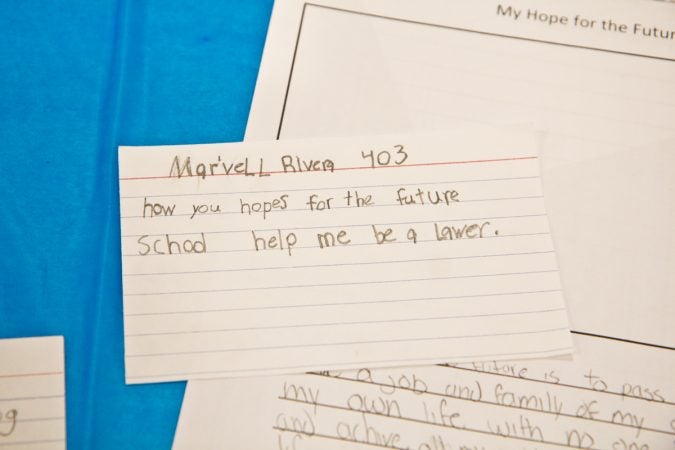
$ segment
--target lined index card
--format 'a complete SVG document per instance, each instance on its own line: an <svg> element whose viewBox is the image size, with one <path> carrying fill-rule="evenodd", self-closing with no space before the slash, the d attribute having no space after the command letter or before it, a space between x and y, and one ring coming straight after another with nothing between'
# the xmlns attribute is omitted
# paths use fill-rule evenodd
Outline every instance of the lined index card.
<svg viewBox="0 0 675 450"><path fill-rule="evenodd" d="M0 449L66 449L64 365L63 340L62 336L12 339L0 339Z"/></svg>
<svg viewBox="0 0 675 450"><path fill-rule="evenodd" d="M126 378L128 383L296 372L311 370L557 355L571 352L571 341L541 187L538 156L531 135L460 132L455 134L152 147L120 147L119 155L124 297Z"/></svg>

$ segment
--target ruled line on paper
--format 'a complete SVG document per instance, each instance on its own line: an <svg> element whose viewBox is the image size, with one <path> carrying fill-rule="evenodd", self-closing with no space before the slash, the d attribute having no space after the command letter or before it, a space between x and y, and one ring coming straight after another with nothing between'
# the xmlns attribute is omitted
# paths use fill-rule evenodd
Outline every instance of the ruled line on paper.
<svg viewBox="0 0 675 450"><path fill-rule="evenodd" d="M374 447L394 449L395 450L405 450L405 449L393 446L386 445L373 442L365 442L360 444L362 445ZM340 441L345 441L337 436L334 436L326 434L316 433L316 432L312 434L312 437L322 438ZM278 431L283 432L287 432L298 433L290 429L273 426L272 429Z"/></svg>
<svg viewBox="0 0 675 450"><path fill-rule="evenodd" d="M503 438L559 447L570 448L576 448L563 443L543 440L521 436L513 436L507 435ZM450 429L456 429L456 427L439 423L426 421L409 417L397 416L383 416L390 419ZM399 450L407 450L409 447L398 447L375 442L371 442L353 441L354 444L381 448L385 448ZM356 411L342 406L334 405L325 405L318 403L312 403L312 406L318 406L326 408L372 415L384 415L366 411ZM345 443L345 439L338 436L318 433L314 433L311 437L315 437L340 441ZM483 430L465 427L461 430L468 433L476 433L486 435L494 436L494 433L487 430ZM297 430L273 426L272 429L276 431L297 433ZM602 450L594 447L583 447L587 450ZM297 401L299 403L305 403L307 402Z"/></svg>
<svg viewBox="0 0 675 450"><path fill-rule="evenodd" d="M543 199L543 195L532 195L534 196L511 197L495 198L473 199L466 199L462 201L463 203L482 202L517 200ZM234 211L211 212L210 215L222 215L241 214L240 211L232 210ZM381 204L368 206L372 208L379 208L400 207L400 205L392 203L390 204ZM286 209L280 212L286 213L293 212L303 212L306 210L299 208L294 209ZM183 214L173 214L169 217L194 217L194 214L185 213ZM135 215L133 216L128 216L120 217L123 219L141 219L146 218L142 215ZM338 207L332 207L333 210L347 209L354 208L349 206L342 206ZM343 187L342 189L347 189L347 187Z"/></svg>
<svg viewBox="0 0 675 450"><path fill-rule="evenodd" d="M65 416L59 416L55 417L43 417L23 418L17 420L20 422L29 422L50 421L61 421L65 420Z"/></svg>
<svg viewBox="0 0 675 450"><path fill-rule="evenodd" d="M38 444L43 444L62 443L65 439L44 439L40 440L28 440L24 441L6 442L0 442L0 447L4 447L23 446Z"/></svg>
<svg viewBox="0 0 675 450"><path fill-rule="evenodd" d="M545 270L525 272L498 273L486 274L425 278L394 280L382 280L362 282L351 282L299 285L284 285L259 287L237 288L209 290L195 291L171 291L159 292L127 293L123 295L127 296L169 295L212 293L219 292L249 291L258 290L283 289L329 287L351 285L377 285L393 283L402 283L432 281L466 278L485 278L502 276L525 275L559 272L556 268L549 270Z"/></svg>
<svg viewBox="0 0 675 450"><path fill-rule="evenodd" d="M579 448L566 445L566 444L549 441L543 441L538 439L515 436L505 436L505 439L509 439L553 446L557 447L572 448ZM405 450L409 447L398 447L375 442L370 442L354 441L353 443L357 445L362 445L370 447L384 448L396 450ZM347 441L339 436L317 433L313 433L312 437L321 438L338 441L343 443ZM431 422L426 422L415 419L409 419L407 421L449 429L456 429L455 427ZM467 428L463 428L463 431L494 436L490 431ZM282 433L287 432L296 435L298 434L297 430L275 426L271 428ZM588 450L600 450L593 447L584 447ZM402 417L395 417L400 420L407 420ZM345 409L342 407L337 407L334 409ZM363 413L366 414L375 414L373 413Z"/></svg>
<svg viewBox="0 0 675 450"><path fill-rule="evenodd" d="M209 350L200 350L181 352L154 353L142 354L126 354L128 358L167 356L197 354L235 352L242 352L262 350L276 350L294 348L304 348L325 347L344 346L358 344L358 345L381 344L403 342L416 342L438 340L467 339L476 338L498 337L519 335L540 334L564 331L569 328L564 327L552 329L540 329L529 331L524 331L504 333L491 333L471 335L445 336L422 337L420 338L409 337L405 339L394 339L363 341L351 341L331 343L311 344L300 344L280 346L275 346L248 348L240 348Z"/></svg>
<svg viewBox="0 0 675 450"><path fill-rule="evenodd" d="M17 378L26 377L47 376L62 375L65 373L61 372L44 372L40 373L26 373L10 374L6 374L0 375L0 378Z"/></svg>
<svg viewBox="0 0 675 450"><path fill-rule="evenodd" d="M14 397L10 397L0 398L0 401L16 401L33 400L50 399L59 398L63 398L63 394L57 394L55 395L46 395L30 396Z"/></svg>
<svg viewBox="0 0 675 450"><path fill-rule="evenodd" d="M369 265L402 264L452 260L462 259L485 258L529 255L546 254L553 254L553 250L546 251L526 252L461 256L454 257L432 258L386 261L373 261L342 263L306 265L294 266L275 266L233 269L220 269L176 272L156 272L142 273L124 274L124 276L152 276L175 275L181 275L203 273L237 272L244 271L262 271L292 269L300 269L322 267L366 266Z"/></svg>
<svg viewBox="0 0 675 450"><path fill-rule="evenodd" d="M444 184L473 183L480 182L508 181L521 180L535 180L541 178L538 176L527 176L525 177L514 177L461 180L446 180L430 182L411 182L404 184L387 184L350 186L351 189L366 189L409 186L426 186ZM212 196L219 196L249 194L275 193L279 190L251 190L249 191L237 191L211 192L203 193L199 192L183 194L151 194L140 196L120 196L120 199L124 200L146 198L177 197ZM346 186L336 186L324 187L316 186L311 188L285 189L288 192L294 192L335 190L344 189Z"/></svg>
<svg viewBox="0 0 675 450"><path fill-rule="evenodd" d="M448 360L452 359L456 360L489 359L506 355L510 357L519 357L525 355L552 355L558 353L572 352L573 347L561 347L539 351L534 351L492 354L464 354L460 356L445 357L440 359ZM221 370L184 372L165 374L176 379L189 379L196 375L201 379L222 379L222 376L226 376L233 373L242 373L240 370L222 369ZM416 359L387 359L383 360L355 361L354 364L362 366L367 362L378 367L406 364L420 360ZM285 366L281 368L287 371L304 371L313 365L303 365ZM269 367L252 369L250 372L271 371L278 369L278 365ZM133 375L128 378L136 379L145 379L157 377L155 373L150 375ZM432 360L421 362L428 363ZM343 368L348 368L343 364ZM213 377L220 374L221 376Z"/></svg>
<svg viewBox="0 0 675 450"><path fill-rule="evenodd" d="M338 167L332 170L339 171L366 170L383 169L398 169L420 167L428 167L454 165L467 164L506 162L538 159L538 156L515 156L517 157L500 158L477 160L451 161L444 161L423 163L411 164L404 164L389 166L375 166L377 167L368 166ZM169 174L168 176L150 176L128 177L120 177L119 181L155 180L159 179L178 178ZM289 174L287 170L279 170L275 171L267 171L261 172L262 175ZM247 176L243 173L230 173L228 174L209 175L212 176Z"/></svg>
<svg viewBox="0 0 675 450"><path fill-rule="evenodd" d="M384 151L377 140L356 144L351 140L188 146L120 150L120 177L130 182L120 184L127 379L167 381L223 368L225 374L264 373L258 358L274 349L278 371L313 361L325 365L320 345L337 348L333 363L340 365L362 358L379 359L374 348L386 348L392 359L432 361L435 354L447 357L448 340L464 336L471 354L515 353L519 351L569 348L564 331L567 326L554 251L549 232L536 156L519 157L532 143L520 137L479 136L473 149L445 137L408 138ZM434 313L404 311L404 307L429 308L429 304L410 299L461 296L468 309L460 311L447 301ZM364 170L364 159L376 164L397 164L398 171ZM529 295L487 297L481 285L496 293L533 292ZM452 337L438 327L451 319L458 327ZM220 171L232 175L234 168L253 176L213 178ZM223 312L245 306L251 314L245 318ZM290 309L300 295L315 307ZM338 310L329 308L354 294L354 301ZM163 172L173 176L142 181L150 175ZM462 148L448 162L447 148ZM518 336L538 336L537 346ZM412 342L425 346L422 352L412 352ZM152 361L160 356L163 363L154 368ZM458 180L462 182L442 181L433 185L427 180ZM247 172L252 161L258 172ZM503 347L511 339L514 348ZM476 329L466 329L469 320Z"/></svg>
<svg viewBox="0 0 675 450"><path fill-rule="evenodd" d="M516 315L539 314L566 311L563 307L554 309L532 310L503 313L482 314L447 316L434 316L418 318L397 319L389 320L357 321L351 321L320 323L302 324L254 327L250 327L219 329L207 329L183 331L174 331L154 333L128 333L125 337L136 337L166 335L205 333L216 333L234 331L269 330L276 329L316 327L324 327L350 325L358 325L423 321L434 321L454 319L459 319Z"/></svg>
<svg viewBox="0 0 675 450"><path fill-rule="evenodd" d="M377 303L392 303L445 300L465 299L472 298L503 296L526 295L531 294L558 293L561 289L551 289L547 290L518 292L505 292L447 297L429 297L398 299L374 300L361 300L349 302L316 303L312 304L304 304L282 305L251 307L229 308L201 310L171 311L162 311L142 313L124 313L125 317L164 315L183 314L200 314L218 312L245 311L260 310L286 309L307 308L314 308L326 306L340 306Z"/></svg>

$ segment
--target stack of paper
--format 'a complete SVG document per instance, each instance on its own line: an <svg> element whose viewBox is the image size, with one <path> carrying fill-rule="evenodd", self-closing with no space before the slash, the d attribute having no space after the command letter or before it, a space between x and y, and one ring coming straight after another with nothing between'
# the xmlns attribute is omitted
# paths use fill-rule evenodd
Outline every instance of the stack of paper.
<svg viewBox="0 0 675 450"><path fill-rule="evenodd" d="M334 448L369 447L421 449L568 448L617 449L671 448L675 438L675 349L673 263L675 216L669 194L674 192L675 98L675 11L670 5L638 2L440 1L279 0L275 6L244 143L119 149L124 293L125 359L128 384L189 379L174 448Z"/></svg>

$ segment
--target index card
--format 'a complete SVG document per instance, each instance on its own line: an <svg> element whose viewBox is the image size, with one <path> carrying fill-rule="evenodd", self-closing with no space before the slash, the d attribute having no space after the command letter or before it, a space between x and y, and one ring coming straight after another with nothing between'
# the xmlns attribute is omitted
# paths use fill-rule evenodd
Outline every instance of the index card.
<svg viewBox="0 0 675 450"><path fill-rule="evenodd" d="M302 375L240 380L196 380L188 384L172 449L225 448L272 450L391 448L423 450L581 449L672 449L675 438L675 387L671 381L675 369L675 350L666 348L576 334L575 345L580 350L573 361L542 360L453 364L399 369L360 370L348 372L325 371Z"/></svg>
<svg viewBox="0 0 675 450"><path fill-rule="evenodd" d="M0 449L66 449L64 365L63 340L61 336L9 339L0 339Z"/></svg>
<svg viewBox="0 0 675 450"><path fill-rule="evenodd" d="M531 134L457 133L441 135L154 147L123 147L119 150L124 300L126 379L130 383L306 371L311 370L552 355L570 352L570 338L556 261L541 190L538 158Z"/></svg>

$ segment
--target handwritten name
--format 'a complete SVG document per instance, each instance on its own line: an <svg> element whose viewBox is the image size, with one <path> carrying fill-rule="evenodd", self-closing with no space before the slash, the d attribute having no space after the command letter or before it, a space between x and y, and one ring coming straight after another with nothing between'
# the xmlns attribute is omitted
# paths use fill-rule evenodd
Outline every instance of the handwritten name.
<svg viewBox="0 0 675 450"><path fill-rule="evenodd" d="M306 158L296 155L284 155L280 157L280 169L276 171L269 171L265 169L265 160L261 157L254 161L246 157L239 160L225 160L219 155L216 160L209 162L194 162L190 156L182 158L177 154L173 159L169 171L169 178L198 177L204 179L208 177L228 175L236 175L266 177L274 173L331 172L335 172L335 163L330 159L316 159Z"/></svg>

